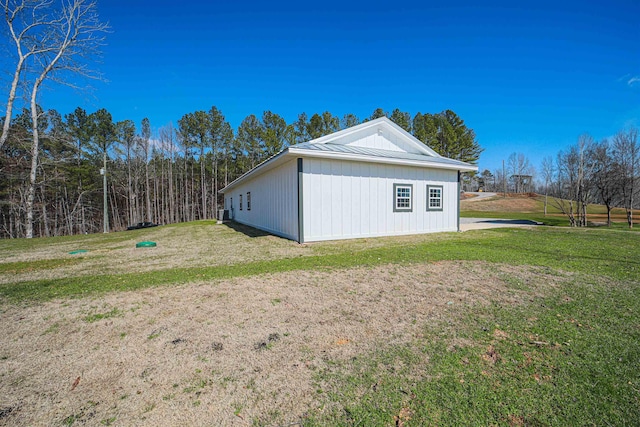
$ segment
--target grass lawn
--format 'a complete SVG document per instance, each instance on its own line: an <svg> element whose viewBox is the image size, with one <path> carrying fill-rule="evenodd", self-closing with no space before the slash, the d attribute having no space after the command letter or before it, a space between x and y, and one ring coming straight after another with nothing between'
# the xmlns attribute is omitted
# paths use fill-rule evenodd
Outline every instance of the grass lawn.
<svg viewBox="0 0 640 427"><path fill-rule="evenodd" d="M159 423L227 425L387 425L391 426L452 425L640 425L640 265L640 235L602 228L578 229L555 227L500 229L302 245L248 230L199 222L124 233L49 239L0 241L0 320L5 327L0 349L0 425L155 425ZM157 240L158 248L134 249L135 241ZM74 249L88 249L87 254L69 255Z"/></svg>
<svg viewBox="0 0 640 427"><path fill-rule="evenodd" d="M637 425L640 421L640 378L638 362L640 358L640 323L636 314L640 306L640 294L636 284L608 280L602 277L578 275L547 295L514 305L493 304L472 309L465 307L457 311L445 322L428 328L411 344L381 350L363 358L343 363L317 376L331 398L340 404L340 410L314 420L314 425L422 425L503 425L507 426L578 425ZM515 287L535 287L535 283L514 283Z"/></svg>

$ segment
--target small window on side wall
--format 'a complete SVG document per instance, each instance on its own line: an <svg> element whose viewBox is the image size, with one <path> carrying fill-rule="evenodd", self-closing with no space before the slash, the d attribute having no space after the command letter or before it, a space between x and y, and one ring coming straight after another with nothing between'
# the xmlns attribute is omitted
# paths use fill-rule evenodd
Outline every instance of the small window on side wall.
<svg viewBox="0 0 640 427"><path fill-rule="evenodd" d="M242 211L243 209L243 201L242 194L240 194L239 197L239 210Z"/></svg>
<svg viewBox="0 0 640 427"><path fill-rule="evenodd" d="M394 212L412 212L412 192L413 184L394 184Z"/></svg>
<svg viewBox="0 0 640 427"><path fill-rule="evenodd" d="M247 192L247 207L247 211L250 211L251 209L251 192Z"/></svg>
<svg viewBox="0 0 640 427"><path fill-rule="evenodd" d="M443 211L443 186L431 185L427 185L427 202L426 211Z"/></svg>

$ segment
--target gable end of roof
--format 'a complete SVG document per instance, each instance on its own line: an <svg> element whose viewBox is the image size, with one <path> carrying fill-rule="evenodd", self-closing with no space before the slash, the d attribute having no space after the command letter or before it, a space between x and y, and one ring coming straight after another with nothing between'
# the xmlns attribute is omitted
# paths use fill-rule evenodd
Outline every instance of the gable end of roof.
<svg viewBox="0 0 640 427"><path fill-rule="evenodd" d="M355 133L358 133L371 128L377 128L395 135L397 137L420 153L434 157L443 157L385 116L381 117L328 135L308 141L302 144L329 144L335 141L342 139Z"/></svg>

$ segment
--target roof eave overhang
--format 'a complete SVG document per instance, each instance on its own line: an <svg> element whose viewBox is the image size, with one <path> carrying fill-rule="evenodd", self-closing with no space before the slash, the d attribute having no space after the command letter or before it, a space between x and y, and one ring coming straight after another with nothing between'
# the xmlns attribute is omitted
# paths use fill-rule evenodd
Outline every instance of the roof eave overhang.
<svg viewBox="0 0 640 427"><path fill-rule="evenodd" d="M224 194L243 182L258 176L279 165L284 163L292 157L301 157L330 159L371 163L388 164L447 170L454 170L462 172L471 172L479 170L477 166L462 162L449 164L436 162L431 162L427 160L393 159L395 158L370 156L359 154L355 154L299 149L293 147L289 147L238 178L219 191Z"/></svg>
<svg viewBox="0 0 640 427"><path fill-rule="evenodd" d="M456 164L448 164L423 160L397 159L357 154L341 153L321 151L316 151L301 149L290 147L288 150L290 154L299 156L308 157L333 159L373 163L378 163L410 166L439 169L455 170L463 172L470 172L479 170L477 166L461 162Z"/></svg>

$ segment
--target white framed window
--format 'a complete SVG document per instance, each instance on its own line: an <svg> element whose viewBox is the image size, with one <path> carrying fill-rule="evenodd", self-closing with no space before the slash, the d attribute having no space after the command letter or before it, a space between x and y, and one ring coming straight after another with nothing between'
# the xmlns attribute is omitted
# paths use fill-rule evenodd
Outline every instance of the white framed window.
<svg viewBox="0 0 640 427"><path fill-rule="evenodd" d="M239 196L239 210L242 211L243 209L243 198L241 193Z"/></svg>
<svg viewBox="0 0 640 427"><path fill-rule="evenodd" d="M394 212L412 212L413 205L412 201L413 191L412 192L413 186L412 184L394 184L393 188L394 192Z"/></svg>
<svg viewBox="0 0 640 427"><path fill-rule="evenodd" d="M247 201L246 199L247 207L247 211L250 211L251 209L251 192L247 192Z"/></svg>
<svg viewBox="0 0 640 427"><path fill-rule="evenodd" d="M426 211L443 211L443 186L435 185L427 185L427 202Z"/></svg>

